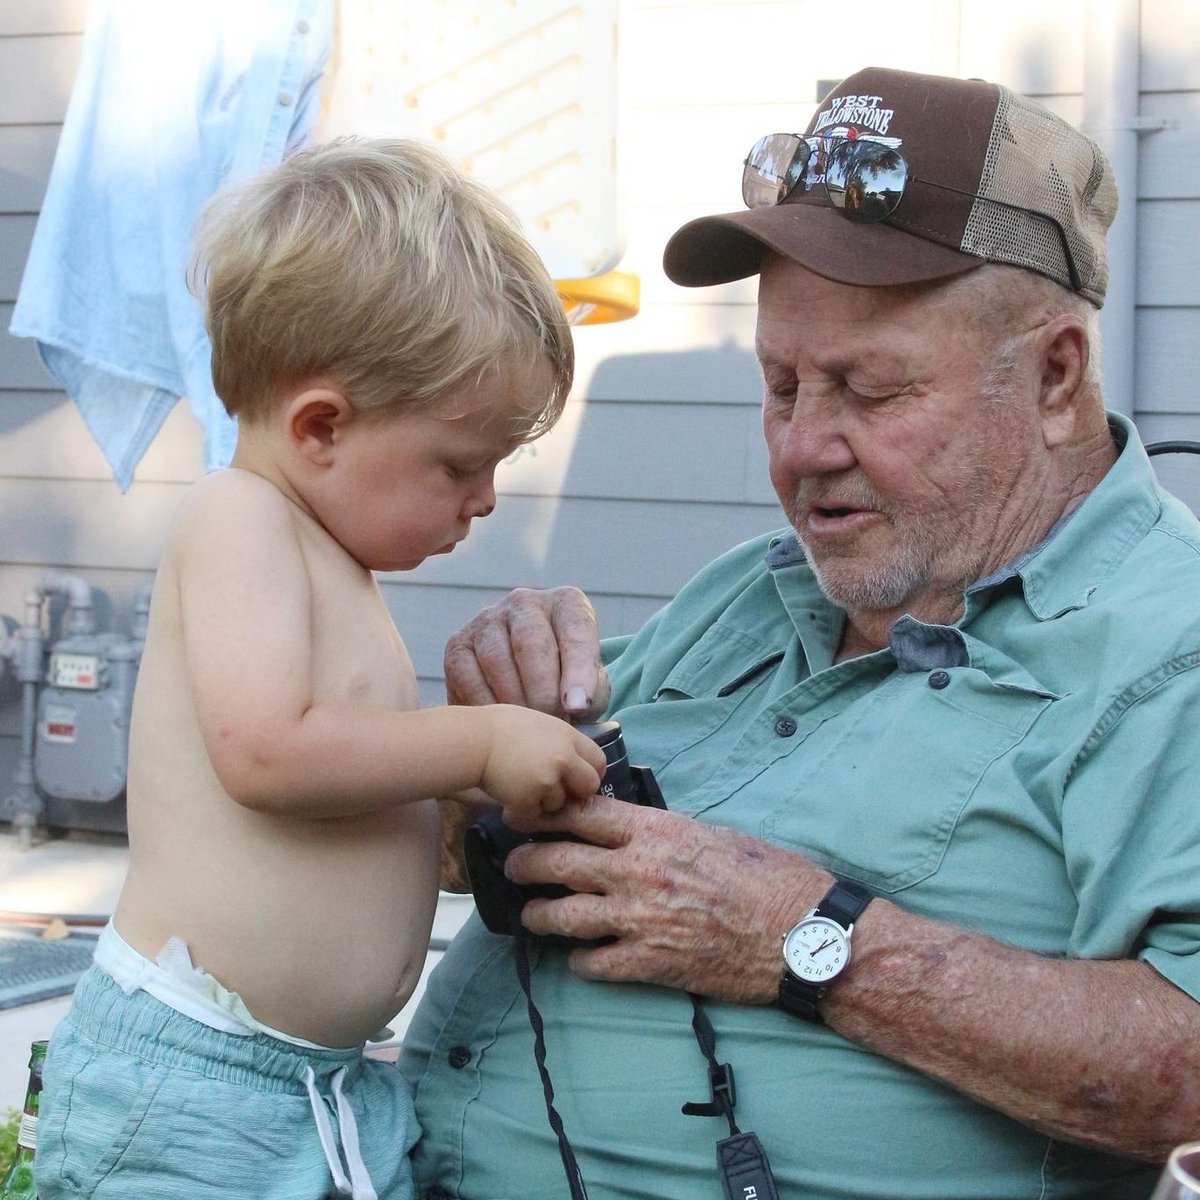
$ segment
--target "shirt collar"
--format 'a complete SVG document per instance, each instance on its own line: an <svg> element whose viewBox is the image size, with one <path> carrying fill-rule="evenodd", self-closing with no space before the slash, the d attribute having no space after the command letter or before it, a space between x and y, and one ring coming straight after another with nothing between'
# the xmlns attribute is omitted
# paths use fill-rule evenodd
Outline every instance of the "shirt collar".
<svg viewBox="0 0 1200 1200"><path fill-rule="evenodd" d="M1019 577L1027 606L1037 619L1046 620L1086 606L1092 593L1122 564L1131 546L1147 534L1161 514L1161 503L1151 462L1131 421L1123 415L1109 413L1109 428L1119 453L1116 460L1094 489L1073 509L1058 520L1043 540L1002 568L980 580L967 589L968 598Z"/></svg>

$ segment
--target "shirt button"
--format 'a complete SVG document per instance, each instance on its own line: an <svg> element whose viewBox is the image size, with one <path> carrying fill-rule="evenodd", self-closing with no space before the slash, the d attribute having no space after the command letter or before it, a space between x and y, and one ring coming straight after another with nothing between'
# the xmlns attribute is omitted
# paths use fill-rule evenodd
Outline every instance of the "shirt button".
<svg viewBox="0 0 1200 1200"><path fill-rule="evenodd" d="M293 97L291 93L287 91L283 91L279 93L277 98L280 106L289 106L292 102Z"/></svg>
<svg viewBox="0 0 1200 1200"><path fill-rule="evenodd" d="M774 730L779 737L790 737L794 735L797 730L797 723L791 716L780 716L775 723Z"/></svg>
<svg viewBox="0 0 1200 1200"><path fill-rule="evenodd" d="M950 676L947 671L939 669L931 672L928 678L928 683L930 687L936 690L944 689L950 682Z"/></svg>
<svg viewBox="0 0 1200 1200"><path fill-rule="evenodd" d="M449 1050L448 1057L449 1065L456 1070L465 1067L471 1060L472 1055L469 1047L462 1045L456 1045Z"/></svg>
<svg viewBox="0 0 1200 1200"><path fill-rule="evenodd" d="M301 34L305 34L309 32L310 26L309 21L301 19L296 23L296 31Z"/></svg>

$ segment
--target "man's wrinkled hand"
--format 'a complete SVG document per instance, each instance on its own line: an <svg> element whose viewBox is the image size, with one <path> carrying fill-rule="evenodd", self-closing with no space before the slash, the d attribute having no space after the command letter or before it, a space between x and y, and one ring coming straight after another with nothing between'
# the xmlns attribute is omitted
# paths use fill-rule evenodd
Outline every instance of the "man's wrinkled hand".
<svg viewBox="0 0 1200 1200"><path fill-rule="evenodd" d="M584 593L570 586L547 590L519 589L485 609L447 641L444 663L448 701L452 704L475 705L499 703L517 704L571 720L590 719L603 711L608 699L608 681L600 665L598 629L593 607Z"/></svg>
<svg viewBox="0 0 1200 1200"><path fill-rule="evenodd" d="M530 932L585 939L614 938L608 945L572 951L570 962L575 973L587 979L654 983L733 1002L769 1003L775 998L781 966L781 936L820 899L832 881L830 875L802 857L723 827L708 825L683 816L598 796L537 823L539 828L574 833L585 842L551 841L518 846L507 859L506 872L518 884L558 882L575 893L562 899L529 901L521 916Z"/></svg>

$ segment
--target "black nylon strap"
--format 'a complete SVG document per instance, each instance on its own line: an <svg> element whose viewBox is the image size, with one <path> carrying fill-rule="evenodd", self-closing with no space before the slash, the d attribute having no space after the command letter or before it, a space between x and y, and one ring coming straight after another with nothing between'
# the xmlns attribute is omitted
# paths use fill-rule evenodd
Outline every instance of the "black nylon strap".
<svg viewBox="0 0 1200 1200"><path fill-rule="evenodd" d="M815 985L797 978L785 967L780 977L777 1003L788 1013L812 1021L821 1021L817 1003L823 990Z"/></svg>
<svg viewBox="0 0 1200 1200"><path fill-rule="evenodd" d="M700 1048L708 1062L708 1075L711 1099L707 1102L691 1102L684 1104L681 1111L686 1115L714 1116L725 1115L731 1137L740 1133L733 1116L736 1097L733 1074L731 1065L717 1062L715 1051L715 1032L698 996L688 992L693 1008L692 1027Z"/></svg>
<svg viewBox="0 0 1200 1200"><path fill-rule="evenodd" d="M853 882L847 880L837 879L818 906L815 915L830 918L847 929L856 921L872 898L872 894Z"/></svg>
<svg viewBox="0 0 1200 1200"><path fill-rule="evenodd" d="M531 976L526 933L520 932L514 936L514 955L517 975L526 998L529 1019L534 1038L534 1056L543 1088L548 1119L557 1141L572 1200L587 1200L587 1192L579 1166L566 1134L562 1120L554 1105L554 1093L546 1063L546 1050L544 1036L544 1026L540 1013L533 1000L531 989ZM518 911L515 915L514 927L522 929Z"/></svg>
<svg viewBox="0 0 1200 1200"><path fill-rule="evenodd" d="M717 1062L715 1032L699 996L689 993L693 1008L692 1026L700 1048L708 1062L711 1100L708 1104L685 1103L682 1111L688 1115L725 1115L731 1135L716 1142L717 1166L725 1200L778 1200L778 1193L766 1153L755 1133L739 1129L734 1118L735 1092L731 1066Z"/></svg>
<svg viewBox="0 0 1200 1200"><path fill-rule="evenodd" d="M717 1142L717 1163L725 1200L778 1200L778 1193L771 1169L764 1150L757 1136L752 1132L745 1132Z"/></svg>

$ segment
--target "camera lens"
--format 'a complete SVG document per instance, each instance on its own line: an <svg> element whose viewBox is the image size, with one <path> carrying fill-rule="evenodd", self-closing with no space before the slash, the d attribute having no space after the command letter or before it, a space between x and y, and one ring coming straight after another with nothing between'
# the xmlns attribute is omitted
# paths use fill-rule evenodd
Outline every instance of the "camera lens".
<svg viewBox="0 0 1200 1200"><path fill-rule="evenodd" d="M620 800L637 803L637 794L620 725L616 720L582 724L577 727L599 745L605 755L607 767L599 789L601 794L611 795Z"/></svg>

